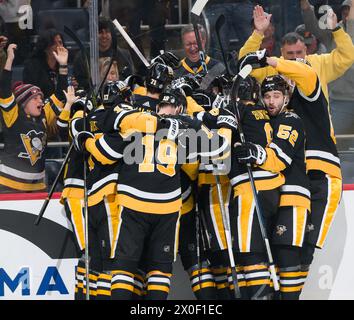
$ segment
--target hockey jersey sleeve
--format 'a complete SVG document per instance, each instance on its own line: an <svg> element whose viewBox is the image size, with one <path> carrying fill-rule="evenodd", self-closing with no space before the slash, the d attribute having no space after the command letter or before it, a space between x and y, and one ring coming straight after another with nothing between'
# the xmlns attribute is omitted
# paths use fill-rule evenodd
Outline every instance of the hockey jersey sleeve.
<svg viewBox="0 0 354 320"><path fill-rule="evenodd" d="M98 124L105 132L112 132L116 131L121 132L124 134L130 134L136 132L152 133L156 132L158 122L157 117L152 114L144 112L134 109L128 105L122 104L115 107L114 109L107 111Z"/></svg>
<svg viewBox="0 0 354 320"><path fill-rule="evenodd" d="M59 134L62 140L66 141L68 138L69 130L68 132L70 117L70 110L62 110L57 120L57 125L59 130Z"/></svg>
<svg viewBox="0 0 354 320"><path fill-rule="evenodd" d="M86 140L85 147L86 149L91 155L93 157L103 165L108 165L112 164L116 162L123 157L124 148L125 148L127 144L124 140L122 136L117 132L113 133L107 133L102 135L98 138L90 138Z"/></svg>
<svg viewBox="0 0 354 320"><path fill-rule="evenodd" d="M303 62L297 61L287 60L280 58L274 58L277 59L277 65L275 69L276 71L295 82L298 89L304 96L311 97L316 95L318 90L320 90L320 86L318 86L318 78L316 73L314 69L310 66Z"/></svg>
<svg viewBox="0 0 354 320"><path fill-rule="evenodd" d="M250 52L253 52L259 50L264 37L255 31L251 34L251 35L247 40L239 52L239 56L238 58L240 59ZM262 83L262 82L265 78L265 77L277 74L277 73L274 68L268 66L268 67L257 69L252 71L251 75L256 78L258 82Z"/></svg>
<svg viewBox="0 0 354 320"><path fill-rule="evenodd" d="M262 169L273 172L281 172L291 165L295 154L300 148L304 148L304 138L305 140L304 128L301 119L295 114L291 112L285 112L277 117L272 126L273 128L273 138L269 145L265 148L267 155L266 161L260 166Z"/></svg>

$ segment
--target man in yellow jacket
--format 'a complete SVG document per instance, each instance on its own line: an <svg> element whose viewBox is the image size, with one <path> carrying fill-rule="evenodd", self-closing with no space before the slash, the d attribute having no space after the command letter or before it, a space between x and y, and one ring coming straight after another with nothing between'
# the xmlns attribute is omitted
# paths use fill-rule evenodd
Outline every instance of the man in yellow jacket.
<svg viewBox="0 0 354 320"><path fill-rule="evenodd" d="M341 27L337 25L337 18L334 12L329 12L327 18L327 27L332 30L333 38L337 47L328 54L316 54L306 55L306 46L302 38L294 33L289 33L283 37L281 47L282 58L292 60L297 58L306 59L314 69L318 76L321 83L322 90L328 102L328 83L335 80L341 76L350 68L354 61L354 46L350 37ZM248 53L259 50L264 36L264 31L268 28L271 19L271 15L266 14L261 6L256 6L254 10L254 24L255 30L245 43L239 53L239 60ZM251 73L259 82L263 81L265 77L279 73L274 68L266 67L267 68L257 69Z"/></svg>

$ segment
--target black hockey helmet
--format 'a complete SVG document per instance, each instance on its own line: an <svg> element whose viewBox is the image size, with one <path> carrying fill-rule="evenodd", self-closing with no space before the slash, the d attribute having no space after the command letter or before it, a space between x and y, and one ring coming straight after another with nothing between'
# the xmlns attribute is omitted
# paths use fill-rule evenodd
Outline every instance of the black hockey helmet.
<svg viewBox="0 0 354 320"><path fill-rule="evenodd" d="M155 62L149 67L145 82L146 84L147 89L150 91L158 92L162 92L165 86L169 84L170 84L173 79L174 74L172 68L166 65L159 63Z"/></svg>
<svg viewBox="0 0 354 320"><path fill-rule="evenodd" d="M269 76L264 79L261 86L261 93L263 97L266 92L273 91L281 91L284 95L288 95L290 90L290 88L286 80L280 75L275 75L273 76Z"/></svg>
<svg viewBox="0 0 354 320"><path fill-rule="evenodd" d="M102 89L101 95L101 99L104 106L107 107L111 107L121 102L123 102L130 98L132 94L132 92L129 86L123 81L110 81L106 83L105 83Z"/></svg>
<svg viewBox="0 0 354 320"><path fill-rule="evenodd" d="M171 86L167 86L164 91L160 94L159 101L159 105L168 104L174 105L176 108L180 106L182 106L182 108L181 113L185 113L187 105L186 97L184 92L183 89L179 88L172 88Z"/></svg>
<svg viewBox="0 0 354 320"><path fill-rule="evenodd" d="M239 89L238 94L239 99L242 100L252 101L256 103L258 101L260 92L260 85L256 79L255 78L251 76L247 76L246 78L241 81Z"/></svg>

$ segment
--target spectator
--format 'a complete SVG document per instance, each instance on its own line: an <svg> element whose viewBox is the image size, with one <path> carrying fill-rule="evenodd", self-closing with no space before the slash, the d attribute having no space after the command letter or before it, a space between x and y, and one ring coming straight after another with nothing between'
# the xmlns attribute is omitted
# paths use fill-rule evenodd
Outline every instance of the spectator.
<svg viewBox="0 0 354 320"><path fill-rule="evenodd" d="M105 80L106 82L109 81L118 81L119 79L119 70L117 61L114 60L112 64ZM104 78L107 71L107 69L110 65L111 59L108 57L104 57L99 59L99 68L100 80L101 82Z"/></svg>
<svg viewBox="0 0 354 320"><path fill-rule="evenodd" d="M331 83L329 89L330 102L333 126L336 134L349 134L354 133L354 109L353 105L354 99L354 66L352 65L341 77ZM305 24L307 29L313 33L320 41L324 43L328 50L332 50L336 45L335 39L331 31L322 29L319 28L319 23L316 18L314 11L307 0L301 0L301 6ZM354 7L352 4L352 0L346 0L342 2L341 9L341 16L342 20L339 23L349 35L354 42Z"/></svg>
<svg viewBox="0 0 354 320"><path fill-rule="evenodd" d="M30 20L33 17L29 16L27 20L28 24L27 28L23 28L20 24L20 18L26 14L24 13L20 13L20 8L26 6L31 6L31 0L13 0L11 1L2 1L0 7L0 15L6 23L7 36L10 43L16 43L17 47L14 65L22 64L25 59L27 59L31 50L31 46L29 38L32 33ZM30 14L31 10L27 13Z"/></svg>
<svg viewBox="0 0 354 320"><path fill-rule="evenodd" d="M111 57L113 53L112 42L112 34L110 28L110 22L107 18L99 17L99 34L98 38L99 46L99 58ZM117 63L118 69L120 73L119 76L123 78L132 73L133 69L133 63L130 54L128 50L123 50L117 47L117 53L114 58ZM78 82L79 87L85 90L89 90L89 79L87 73L85 69L83 57L81 52L75 57L74 64L74 75Z"/></svg>
<svg viewBox="0 0 354 320"><path fill-rule="evenodd" d="M179 67L175 71L175 79L185 75L190 74L195 75L199 74L203 74L203 70L201 65L199 53L198 46L193 26L191 24L184 27L181 32L183 46L185 54L185 58L183 58ZM206 55L205 60L208 70L219 64L220 69L217 75L221 74L225 71L225 67L217 60ZM201 44L204 51L207 39L206 30L200 25L198 25L201 40Z"/></svg>
<svg viewBox="0 0 354 320"><path fill-rule="evenodd" d="M55 131L56 127L56 118L59 114L63 104L57 99L56 95L52 95L44 105L44 95L40 88L32 84L16 83L11 90L12 67L15 56L14 52L16 48L16 44L10 44L7 50L7 58L3 72L0 81L0 108L3 118L3 124L5 147L0 160L0 189L4 192L27 192L44 191L46 186L44 181L45 175L44 167L45 163L44 153L46 149L47 140L47 136ZM62 92L66 85L67 70L62 69L60 76L58 90ZM55 56L59 62L65 62L67 58L66 50L62 47Z"/></svg>
<svg viewBox="0 0 354 320"><path fill-rule="evenodd" d="M54 29L49 29L41 33L31 58L25 61L23 73L23 81L26 83L30 83L41 88L45 99L49 97L56 92L58 83L59 71L59 64L54 54L58 52L58 47L63 48L64 44L63 37L60 32ZM68 54L67 49L64 48L67 56ZM67 63L65 63L65 68L68 68Z"/></svg>

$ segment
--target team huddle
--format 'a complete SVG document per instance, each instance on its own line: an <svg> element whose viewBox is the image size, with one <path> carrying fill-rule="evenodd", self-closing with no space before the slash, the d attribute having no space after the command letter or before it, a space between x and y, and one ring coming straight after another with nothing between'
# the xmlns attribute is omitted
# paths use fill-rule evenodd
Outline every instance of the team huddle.
<svg viewBox="0 0 354 320"><path fill-rule="evenodd" d="M316 249L323 247L340 200L342 189L342 175L328 105L326 89L322 82L324 75L318 73L320 56L312 55L297 59L268 57L265 51L258 51L260 38L256 30L242 48L239 57L237 75L233 76L221 63L207 56L204 62L208 73L201 64L187 59L179 60L173 53L166 52L152 60L144 80L132 75L123 81L109 81L104 84L98 99L91 99L86 92L80 96L71 85L64 90L65 98L54 95L45 105L32 99L41 96L41 89L28 85L18 86L11 92L11 62L7 66L1 80L1 106L7 128L11 128L22 115L19 105L41 109L41 119L36 122L36 135L55 120L61 136L73 143L64 172L61 202L72 225L78 247L82 255L76 268L75 299L83 299L88 292L91 299L162 300L168 297L174 262L179 253L185 271L189 274L191 287L197 299L214 300L245 299L270 300L274 299L289 300L299 299ZM300 39L289 36L284 44L294 45ZM38 185L42 176L28 173L20 179L38 177ZM333 33L345 40L344 31L336 29ZM86 213L88 218L88 231L84 230ZM89 262L89 290L86 281ZM348 59L348 67L354 60L351 55ZM89 261L85 258L85 248L89 254ZM16 170L7 170L12 175Z"/></svg>
<svg viewBox="0 0 354 320"><path fill-rule="evenodd" d="M190 277L193 292L198 299L298 299L307 276L315 247L322 248L340 198L341 180L339 160L331 133L331 125L326 103L316 73L306 61L295 61L266 57L263 52L249 53L241 60L238 67L255 64L276 70L279 74L268 76L260 83L250 75L240 80L237 95L228 98L237 99L236 110L232 108L233 102L226 104L225 92L233 85L233 79L224 78L221 86L219 77L211 83L209 92L198 88L199 78L186 74L176 79L173 76L173 54L165 53L158 57L149 68L144 88L128 81L108 83L103 88L102 105L83 116L83 110L60 115L59 121L70 123L69 130L76 148L67 165L62 198L68 216L72 222L80 248L84 249L82 153L86 155L89 171L87 179L90 265L90 294L97 298L126 299L166 299L168 295L173 262L179 252L184 267ZM85 294L84 261L80 261L77 269L76 295ZM277 273L275 279L271 276L269 267L274 257ZM262 228L270 242L271 257L269 257ZM199 135L195 144L190 143L195 132ZM247 166L252 167L252 180L247 170ZM221 97L218 107L212 104ZM320 113L321 124L316 123ZM257 192L252 192L252 182ZM261 207L261 217L256 213ZM68 91L67 96L76 94Z"/></svg>

